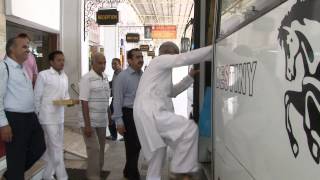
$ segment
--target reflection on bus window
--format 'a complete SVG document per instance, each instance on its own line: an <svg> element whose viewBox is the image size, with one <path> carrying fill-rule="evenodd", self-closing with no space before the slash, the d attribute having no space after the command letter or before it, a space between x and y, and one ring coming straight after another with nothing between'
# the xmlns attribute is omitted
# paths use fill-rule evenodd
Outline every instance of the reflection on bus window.
<svg viewBox="0 0 320 180"><path fill-rule="evenodd" d="M282 1L280 0L221 0L221 17L220 32L219 37L224 36L234 31L240 27L242 23L246 21L253 20L255 16L257 16L260 12L269 7Z"/></svg>

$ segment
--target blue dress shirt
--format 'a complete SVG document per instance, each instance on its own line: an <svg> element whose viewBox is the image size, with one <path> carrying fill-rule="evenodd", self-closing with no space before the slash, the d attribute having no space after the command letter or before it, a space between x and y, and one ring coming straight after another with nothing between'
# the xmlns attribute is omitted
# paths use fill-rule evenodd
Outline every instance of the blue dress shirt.
<svg viewBox="0 0 320 180"><path fill-rule="evenodd" d="M113 104L114 112L111 119L115 120L116 124L119 125L123 125L122 115L122 108L125 107L129 108L133 108L134 101L135 99L136 91L138 87L140 79L142 75L142 71L137 72L129 66L129 67L120 73L117 77L113 89L114 87L113 96Z"/></svg>

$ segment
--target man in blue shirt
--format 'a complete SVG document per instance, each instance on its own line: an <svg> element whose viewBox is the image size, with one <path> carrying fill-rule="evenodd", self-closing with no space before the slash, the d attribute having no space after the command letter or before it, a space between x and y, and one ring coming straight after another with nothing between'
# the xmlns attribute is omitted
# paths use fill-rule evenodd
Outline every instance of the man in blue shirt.
<svg viewBox="0 0 320 180"><path fill-rule="evenodd" d="M138 86L142 73L141 69L144 63L142 54L140 49L131 49L127 54L128 64L129 62L129 67L118 75L114 85L115 92L114 90L113 94L114 98L113 103L114 112L111 119L115 120L118 132L124 136L125 145L126 153L126 162L125 167L123 172L125 177L130 180L140 180L140 175L138 169L138 162L140 150L141 148L133 118L133 105L136 93Z"/></svg>
<svg viewBox="0 0 320 180"><path fill-rule="evenodd" d="M0 63L0 130L1 138L5 143L7 166L7 170L5 174L6 179L11 180L24 180L24 172L27 170L41 157L45 150L44 134L35 113L34 95L33 90L32 83L22 65L25 60L26 60L29 53L29 42L28 38L20 37L9 39L6 45L6 59Z"/></svg>

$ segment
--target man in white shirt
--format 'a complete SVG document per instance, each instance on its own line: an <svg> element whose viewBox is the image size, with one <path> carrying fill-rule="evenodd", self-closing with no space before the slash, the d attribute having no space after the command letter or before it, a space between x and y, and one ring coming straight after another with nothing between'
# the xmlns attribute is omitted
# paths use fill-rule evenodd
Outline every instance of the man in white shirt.
<svg viewBox="0 0 320 180"><path fill-rule="evenodd" d="M55 51L49 54L50 69L45 70L40 72L36 82L35 89L35 99L36 111L45 134L45 138L47 149L43 157L46 162L46 166L43 175L43 180L51 180L54 173L58 180L67 180L68 178L65 168L63 154L64 118L64 107L52 104L54 100L62 100L69 99L68 86L68 79L67 75L63 72L64 62L64 57L63 52L59 51Z"/></svg>
<svg viewBox="0 0 320 180"><path fill-rule="evenodd" d="M203 48L186 53L178 55L179 49L173 42L166 42L161 45L159 49L159 56L153 59L144 73L141 78L134 103L134 119L143 153L149 163L147 175L147 180L161 180L161 169L165 159L167 146L173 149L173 157L171 163L170 169L173 174L184 179L191 179L190 175L198 170L197 162L198 128L194 121L185 118L185 117L175 114L173 106L172 99L185 90L193 83L193 77L197 71L191 70L189 73L182 81L175 85L172 84L172 68L199 63L211 59L212 53L212 46Z"/></svg>
<svg viewBox="0 0 320 180"><path fill-rule="evenodd" d="M6 46L6 59L0 62L0 128L1 140L5 142L6 156L7 170L4 176L9 180L24 180L24 172L33 166L33 165L42 155L45 150L45 145L44 134L35 112L34 94L33 90L32 83L27 74L23 68L23 63L26 59L29 53L29 42L28 38L16 37L8 40Z"/></svg>
<svg viewBox="0 0 320 180"><path fill-rule="evenodd" d="M110 92L111 92L106 74L104 73L106 64L106 60L104 55L100 53L96 53L93 57L92 62L92 69L86 74L81 78L79 87L80 93L79 98L81 102L82 110L80 114L80 125L82 128L84 140L86 145L87 155L87 180L100 180L100 175L104 162L104 153L106 133L106 129L108 120L109 102Z"/></svg>

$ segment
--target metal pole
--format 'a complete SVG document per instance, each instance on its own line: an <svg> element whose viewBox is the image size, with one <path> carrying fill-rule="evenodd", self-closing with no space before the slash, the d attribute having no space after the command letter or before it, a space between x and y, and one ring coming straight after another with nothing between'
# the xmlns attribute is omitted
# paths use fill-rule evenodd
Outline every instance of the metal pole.
<svg viewBox="0 0 320 180"><path fill-rule="evenodd" d="M220 5L221 1L219 0L213 0L214 2L213 30L213 37L212 41L213 45L213 53L212 58L213 58L212 62L211 81L211 89L212 93L211 106L212 110L211 111L211 122L212 120L211 127L212 131L211 132L212 144L211 169L211 173L214 177L215 158L215 131L216 133L215 126L215 121L214 117L215 113L215 88L215 65L216 39L218 38L218 34L220 25L219 23L220 15Z"/></svg>

